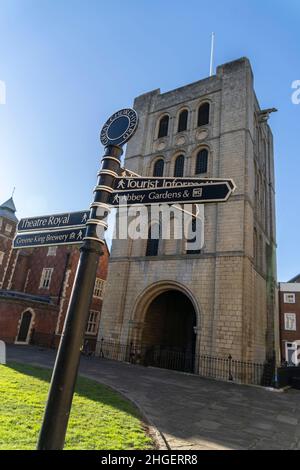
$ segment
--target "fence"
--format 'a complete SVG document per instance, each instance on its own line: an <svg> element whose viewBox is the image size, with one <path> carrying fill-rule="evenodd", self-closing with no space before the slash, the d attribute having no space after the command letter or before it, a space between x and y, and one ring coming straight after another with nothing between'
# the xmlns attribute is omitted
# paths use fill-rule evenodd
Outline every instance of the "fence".
<svg viewBox="0 0 300 470"><path fill-rule="evenodd" d="M135 364L144 365L195 373L204 377L247 384L253 384L267 386L271 386L274 375L274 364L270 362L262 363L257 363L233 359L231 355L227 357L218 357L206 355L194 355L190 350L184 351L175 348L165 347L160 345L152 346L142 344L138 345L132 344L122 344L113 340L102 340L96 343L96 354L103 358L129 362Z"/></svg>
<svg viewBox="0 0 300 470"><path fill-rule="evenodd" d="M97 342L87 338L84 343L83 352L86 356L96 355L104 358L146 366L150 366L187 372L194 373L204 377L246 384L253 384L267 386L272 385L275 368L273 363L257 363L237 360L232 358L230 354L228 357L219 357L207 355L194 355L191 350L182 350L178 348L159 345L136 344L132 343L128 344L123 344L117 341L103 339ZM30 339L30 344L48 348L57 348L59 341L59 336L37 332L33 330ZM2 338L8 343L13 343L16 338Z"/></svg>

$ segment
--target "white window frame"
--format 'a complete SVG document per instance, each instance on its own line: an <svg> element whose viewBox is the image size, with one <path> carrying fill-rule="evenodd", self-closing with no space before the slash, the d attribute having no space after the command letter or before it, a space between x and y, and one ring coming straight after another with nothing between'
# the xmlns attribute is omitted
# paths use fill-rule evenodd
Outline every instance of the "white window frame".
<svg viewBox="0 0 300 470"><path fill-rule="evenodd" d="M53 271L54 268L43 268L41 277L40 282L40 284L39 288L42 289L48 289L50 288Z"/></svg>
<svg viewBox="0 0 300 470"><path fill-rule="evenodd" d="M48 247L47 256L56 256L57 252L57 245L55 246L50 246Z"/></svg>
<svg viewBox="0 0 300 470"><path fill-rule="evenodd" d="M295 303L295 293L284 293L284 303L293 304Z"/></svg>
<svg viewBox="0 0 300 470"><path fill-rule="evenodd" d="M97 333L98 325L99 323L100 311L94 310L90 310L89 312L89 316L88 321L86 327L86 334L92 335L96 335Z"/></svg>
<svg viewBox="0 0 300 470"><path fill-rule="evenodd" d="M5 252L0 251L0 267L3 263L4 257L5 256Z"/></svg>
<svg viewBox="0 0 300 470"><path fill-rule="evenodd" d="M12 225L7 223L5 226L5 229L4 229L7 234L11 234L12 232L13 227Z"/></svg>
<svg viewBox="0 0 300 470"><path fill-rule="evenodd" d="M296 319L296 313L291 313L285 312L284 315L284 329L287 331L295 331L297 330Z"/></svg>
<svg viewBox="0 0 300 470"><path fill-rule="evenodd" d="M97 277L95 281L93 296L96 298L103 299L105 283L105 280L102 279Z"/></svg>
<svg viewBox="0 0 300 470"><path fill-rule="evenodd" d="M288 352L289 350L293 350L295 353L298 349L298 345L297 342L285 342L285 359L287 363L288 361ZM299 365L300 360L299 359L299 355L300 354L296 355L296 363L293 365Z"/></svg>

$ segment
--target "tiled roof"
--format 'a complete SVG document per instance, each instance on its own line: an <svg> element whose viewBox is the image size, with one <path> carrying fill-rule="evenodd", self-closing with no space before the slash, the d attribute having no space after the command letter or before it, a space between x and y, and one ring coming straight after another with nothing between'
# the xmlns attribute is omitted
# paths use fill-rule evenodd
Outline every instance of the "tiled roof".
<svg viewBox="0 0 300 470"><path fill-rule="evenodd" d="M18 220L16 216L15 217L16 208L12 197L6 201L2 204L0 206L0 217L4 217L16 223L18 222Z"/></svg>

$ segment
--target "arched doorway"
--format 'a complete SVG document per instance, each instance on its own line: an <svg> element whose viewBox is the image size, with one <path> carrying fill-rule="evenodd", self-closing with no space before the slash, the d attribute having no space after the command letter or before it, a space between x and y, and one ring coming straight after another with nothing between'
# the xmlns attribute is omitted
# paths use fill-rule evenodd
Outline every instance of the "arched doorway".
<svg viewBox="0 0 300 470"><path fill-rule="evenodd" d="M191 301L187 295L179 290L169 289L157 295L150 303L146 309L141 337L141 343L142 347L144 364L159 367L190 372L194 372L195 360L195 351L197 319L194 307Z"/></svg>
<svg viewBox="0 0 300 470"><path fill-rule="evenodd" d="M32 325L33 315L32 311L28 310L26 310L22 315L21 321L20 323L19 330L16 341L18 343L28 343L30 335L31 327Z"/></svg>

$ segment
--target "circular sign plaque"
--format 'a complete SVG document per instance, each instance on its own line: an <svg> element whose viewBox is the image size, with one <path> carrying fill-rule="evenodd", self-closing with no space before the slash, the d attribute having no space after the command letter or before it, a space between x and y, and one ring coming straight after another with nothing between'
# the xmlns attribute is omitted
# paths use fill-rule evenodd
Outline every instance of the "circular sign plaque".
<svg viewBox="0 0 300 470"><path fill-rule="evenodd" d="M103 127L101 131L100 138L101 142L104 146L113 145L121 146L127 142L132 136L136 130L138 122L138 118L137 114L135 110L130 108L126 108L118 111L111 116L106 122Z"/></svg>

